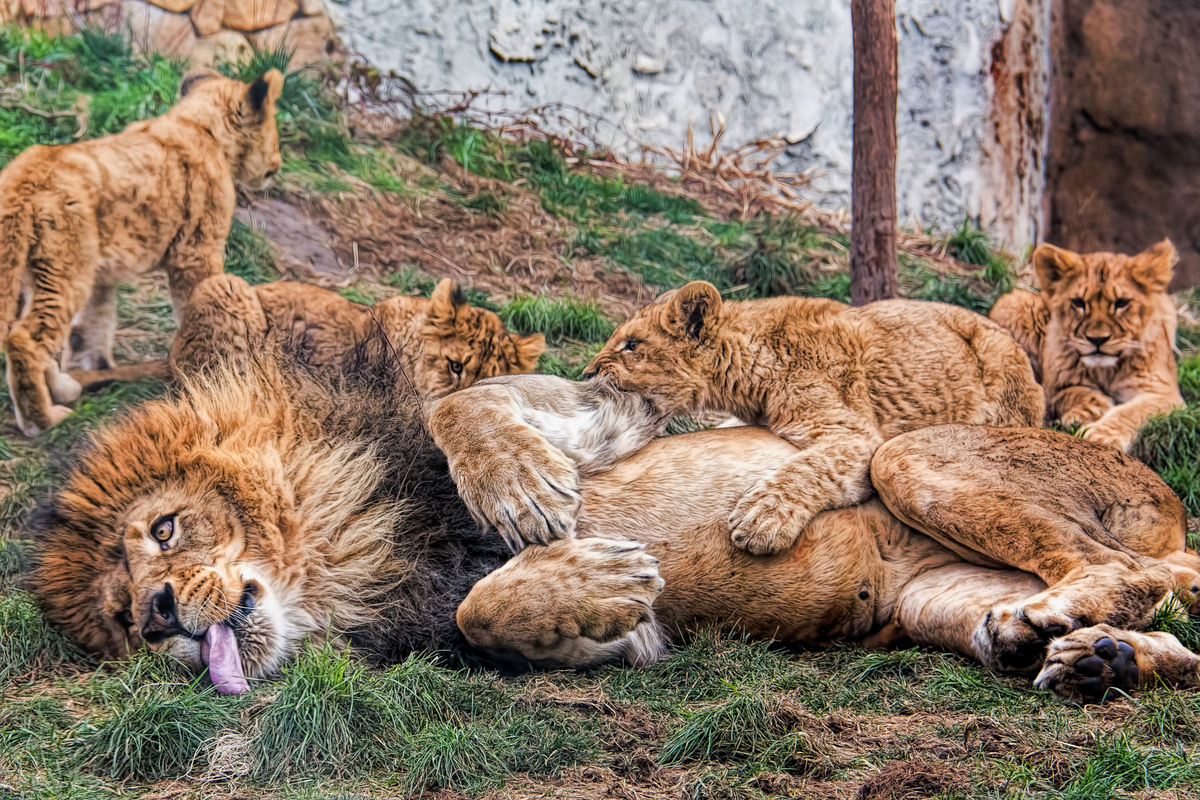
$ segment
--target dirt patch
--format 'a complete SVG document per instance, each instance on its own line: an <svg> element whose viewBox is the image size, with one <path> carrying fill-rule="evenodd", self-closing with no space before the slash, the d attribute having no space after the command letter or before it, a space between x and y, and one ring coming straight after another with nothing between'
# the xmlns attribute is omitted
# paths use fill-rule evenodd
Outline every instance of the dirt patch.
<svg viewBox="0 0 1200 800"><path fill-rule="evenodd" d="M970 788L969 781L961 772L943 763L920 759L889 762L875 775L867 779L861 786L855 796L855 800L921 800L956 790L964 791Z"/></svg>
<svg viewBox="0 0 1200 800"><path fill-rule="evenodd" d="M356 191L334 195L291 191L264 215L257 202L253 211L264 220L288 219L289 227L265 231L284 254L297 253L293 263L303 263L316 242L327 263L331 256L322 246L327 241L334 262L347 275L381 276L412 266L436 278L450 277L500 297L519 293L575 296L594 299L606 313L623 319L658 293L621 269L604 270L602 258L573 254L574 227L543 210L539 197L520 187L471 175L447 158L436 173L444 188L405 196L379 192L348 177ZM490 194L498 206L486 211L465 206L486 193Z"/></svg>
<svg viewBox="0 0 1200 800"><path fill-rule="evenodd" d="M297 277L314 276L318 278L344 279L349 271L346 264L339 261L335 248L335 241L322 225L302 208L276 198L254 196L249 205L237 208L236 217L244 223L262 232L274 243L278 252L279 266L282 272L298 273Z"/></svg>

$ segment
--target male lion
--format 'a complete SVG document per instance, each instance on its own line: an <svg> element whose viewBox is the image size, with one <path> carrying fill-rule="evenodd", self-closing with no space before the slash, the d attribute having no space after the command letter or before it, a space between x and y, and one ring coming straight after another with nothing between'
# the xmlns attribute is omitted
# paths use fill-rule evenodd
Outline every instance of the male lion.
<svg viewBox="0 0 1200 800"><path fill-rule="evenodd" d="M991 318L1008 329L1027 352L1045 390L1047 417L1084 426L1084 437L1128 451L1140 427L1151 417L1183 406L1173 354L1176 329L1176 309L1166 290L1179 257L1168 239L1133 257L1104 252L1081 254L1044 244L1033 251L1032 262L1042 294L1017 289L1001 297L991 311Z"/></svg>
<svg viewBox="0 0 1200 800"><path fill-rule="evenodd" d="M450 463L429 437L414 394L396 391L395 361L370 340L348 359L348 374L330 382L266 358L251 358L248 370L220 369L185 378L178 398L147 403L96 434L35 519L36 562L29 582L51 619L88 649L117 658L143 645L170 651L230 693L278 670L308 638L336 637L379 659L394 660L415 649L470 650L519 665L584 666L616 661L644 664L662 656L665 641L695 626L717 623L793 643L845 639L884 643L906 638L974 656L999 669L1036 671L1048 641L1054 639L1039 683L1065 697L1088 699L1160 680L1183 686L1200 685L1200 660L1167 634L1140 634L1156 605L1176 586L1200 594L1199 559L1183 553L1183 507L1150 471L1114 450L1048 432L945 426L897 436L875 455L875 479L882 499L816 516L803 540L776 556L754 557L730 543L727 518L740 496L796 448L760 428L723 429L653 440L666 421L641 399L600 381L578 384L545 376L497 377L437 401L429 425ZM520 543L532 537L512 528L555 513L573 524L569 536L510 555L501 537L474 524L451 479L452 472L469 507Z"/></svg>
<svg viewBox="0 0 1200 800"><path fill-rule="evenodd" d="M78 397L82 387L56 365L55 356L62 349L62 369L104 369L112 364L112 346L116 320L115 288L122 279L160 266L167 271L174 310L179 314L200 280L223 271L223 252L236 203L235 182L252 188L260 186L281 167L274 107L284 80L278 70L271 70L249 85L214 74L192 74L180 84L180 101L163 116L131 124L121 133L71 145L29 147L0 172L0 277L0 325L6 326L7 378L18 426L25 435L33 437L71 413L65 405Z"/></svg>
<svg viewBox="0 0 1200 800"><path fill-rule="evenodd" d="M196 288L172 344L169 362L158 361L98 371L74 371L70 374L85 386L138 377L170 377L176 370L195 371L219 362L229 367L243 363L281 337L289 341L311 368L336 374L361 341L376 329L383 333L390 350L403 368L402 380L411 381L423 398L437 398L487 377L532 372L546 346L543 334L519 335L509 333L495 312L470 306L461 290L447 277L436 286L430 298L396 296L372 306L351 302L332 291L300 282L280 281L254 286L234 275L223 274L209 277Z"/></svg>
<svg viewBox="0 0 1200 800"><path fill-rule="evenodd" d="M698 280L664 294L620 325L588 366L586 374L608 376L620 388L646 397L662 415L715 410L768 428L800 449L754 485L730 512L733 542L755 554L773 554L791 546L818 512L852 505L870 497L869 466L876 447L901 433L941 423L1035 426L1043 419L1043 398L1024 353L1003 329L974 312L947 304L902 300L883 301L856 308L828 300L791 297L724 303L713 285Z"/></svg>

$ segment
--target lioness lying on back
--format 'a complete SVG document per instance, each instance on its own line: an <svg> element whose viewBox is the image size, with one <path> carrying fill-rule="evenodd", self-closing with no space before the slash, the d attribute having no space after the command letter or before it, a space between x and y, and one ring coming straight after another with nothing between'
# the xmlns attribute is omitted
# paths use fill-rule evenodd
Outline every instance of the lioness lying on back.
<svg viewBox="0 0 1200 800"><path fill-rule="evenodd" d="M309 367L330 375L340 372L344 358L377 328L386 336L385 341L409 380L422 398L437 398L487 377L532 372L546 346L542 333L524 336L508 333L495 312L470 306L459 288L448 277L439 283L429 299L398 295L372 306L354 303L329 290L299 282L281 281L252 286L237 276L226 274L209 277L196 288L172 344L170 363L154 362L100 371L71 373L84 385L150 376L167 377L174 371L194 372L218 363L243 367L275 339L286 340Z"/></svg>
<svg viewBox="0 0 1200 800"><path fill-rule="evenodd" d="M977 313L945 304L892 299L855 309L833 301L792 297L742 302L723 302L712 284L695 282L665 294L621 325L587 368L587 374L610 377L619 388L645 396L664 415L705 410L730 414L752 424L762 424L801 450L745 494L729 520L734 541L754 554L774 553L791 545L817 513L862 502L871 492L868 475L872 454L880 444L902 433L941 423L981 424L1004 427L1040 425L1044 401L1025 354L1005 331Z"/></svg>
<svg viewBox="0 0 1200 800"><path fill-rule="evenodd" d="M1032 261L1042 293L1017 290L1000 297L991 312L991 318L1008 329L1027 351L1045 391L1048 418L1083 425L1085 438L1128 450L1146 419L1182 406L1173 351L1176 329L1176 309L1167 291L1178 256L1172 243L1166 239L1141 254L1129 257L1111 253L1080 254L1045 244L1035 250Z"/></svg>
<svg viewBox="0 0 1200 800"><path fill-rule="evenodd" d="M18 426L27 437L36 435L71 413L64 405L79 397L80 386L54 363L60 350L63 370L109 368L116 320L115 288L122 279L159 267L166 268L175 313L179 316L194 288L205 278L223 271L224 246L236 204L235 183L257 188L281 166L274 110L284 79L275 69L249 85L211 73L189 75L180 85L180 101L164 116L132 124L121 133L77 144L28 148L0 173L0 325L6 325L7 378Z"/></svg>

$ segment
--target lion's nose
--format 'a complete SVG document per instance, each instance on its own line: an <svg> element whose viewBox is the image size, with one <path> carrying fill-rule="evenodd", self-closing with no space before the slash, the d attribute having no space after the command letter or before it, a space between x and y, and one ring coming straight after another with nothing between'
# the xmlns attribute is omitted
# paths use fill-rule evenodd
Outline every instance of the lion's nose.
<svg viewBox="0 0 1200 800"><path fill-rule="evenodd" d="M171 584L167 583L163 589L151 597L150 604L150 614L149 619L143 629L143 637L151 640L154 635L167 635L178 627L177 607L175 595Z"/></svg>
<svg viewBox="0 0 1200 800"><path fill-rule="evenodd" d="M1112 337L1108 336L1093 336L1089 335L1085 337L1089 343L1098 349Z"/></svg>

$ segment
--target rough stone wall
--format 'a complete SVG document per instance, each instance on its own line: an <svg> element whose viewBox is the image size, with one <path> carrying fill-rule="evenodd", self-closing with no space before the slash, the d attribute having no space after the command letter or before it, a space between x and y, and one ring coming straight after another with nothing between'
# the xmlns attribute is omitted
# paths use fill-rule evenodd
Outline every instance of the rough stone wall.
<svg viewBox="0 0 1200 800"><path fill-rule="evenodd" d="M1137 252L1168 235L1182 254L1173 287L1178 288L1200 284L1200 3L1190 0L1056 0L1054 31L1054 103L1047 179L1052 188L1048 198L1048 240L1074 249Z"/></svg>
<svg viewBox="0 0 1200 800"><path fill-rule="evenodd" d="M70 32L85 24L128 34L137 48L155 50L188 58L194 63L210 64L216 59L238 60L256 49L273 49L282 43L295 51L292 65L316 62L334 55L337 43L333 27L321 0L0 0L0 24L15 22L60 32Z"/></svg>
<svg viewBox="0 0 1200 800"><path fill-rule="evenodd" d="M395 70L423 90L502 90L507 96L486 101L517 111L551 102L582 108L612 124L591 131L617 150L636 152L636 142L681 145L688 124L707 132L709 116L722 115L732 145L780 133L792 144L780 168L814 169L813 196L825 204L844 205L849 201L852 49L849 0L333 0L329 8L348 46L381 68ZM966 216L978 217L1017 247L1039 236L1042 203L1040 173L1044 120L1046 25L1045 0L897 0L900 76L898 198L902 221L954 227ZM1004 58L999 70L992 67L997 45Z"/></svg>

